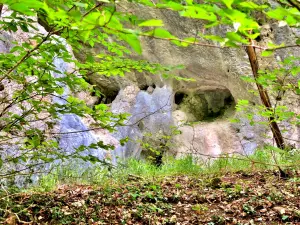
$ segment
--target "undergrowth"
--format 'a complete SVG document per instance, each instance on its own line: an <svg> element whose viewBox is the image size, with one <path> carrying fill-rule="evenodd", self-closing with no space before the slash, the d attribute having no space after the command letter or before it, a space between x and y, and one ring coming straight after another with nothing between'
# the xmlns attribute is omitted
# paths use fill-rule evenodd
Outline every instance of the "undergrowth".
<svg viewBox="0 0 300 225"><path fill-rule="evenodd" d="M30 188L12 190L2 186L0 193L0 224L21 224L25 223L42 224L109 224L159 224L174 224L178 223L197 224L248 224L252 221L260 221L269 224L296 224L300 221L300 213L297 205L299 197L300 158L299 151L278 152L265 149L256 151L253 155L247 157L223 155L216 159L206 160L196 159L190 156L180 159L165 156L162 165L158 167L154 165L149 161L132 159L122 162L115 168L111 169L94 165L94 168L85 170L77 166L75 161L72 165L57 167L52 173L41 177L38 183ZM279 179L278 166L290 174L289 179ZM174 217L174 212L179 216Z"/></svg>
<svg viewBox="0 0 300 225"><path fill-rule="evenodd" d="M114 168L109 168L101 166L95 166L91 169L84 170L78 169L72 165L57 168L50 174L44 176L40 179L38 184L29 190L42 191L49 191L55 189L58 185L67 184L84 184L102 186L112 186L125 183L129 180L147 180L151 181L165 179L163 177L180 175L197 176L208 174L221 175L228 172L263 170L273 170L278 168L277 165L285 169L296 169L300 167L300 157L299 150L295 150L287 152L279 152L269 148L266 148L262 150L257 150L252 156L230 155L223 155L217 158L202 160L204 159L196 159L191 156L187 156L178 160L169 156L165 156L163 165L158 167L149 161L145 160L130 159L125 162L123 162Z"/></svg>

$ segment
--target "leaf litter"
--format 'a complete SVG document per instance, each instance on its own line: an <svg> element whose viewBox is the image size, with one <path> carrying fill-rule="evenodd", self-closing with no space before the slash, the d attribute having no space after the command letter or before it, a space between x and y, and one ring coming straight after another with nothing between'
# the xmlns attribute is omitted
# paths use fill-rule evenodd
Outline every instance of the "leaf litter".
<svg viewBox="0 0 300 225"><path fill-rule="evenodd" d="M243 172L227 173L220 177L213 175L204 175L200 177L182 175L166 177L157 181L142 179L130 179L125 183L102 187L98 187L86 185L61 185L53 192L29 193L18 193L8 197L0 196L0 224L6 224L10 225L21 224L86 224L92 225L101 224L153 224L157 225L162 224L174 225L203 224L211 225L236 224L250 225L255 224L300 224L300 171L295 171L289 180L280 179L273 171L261 171L250 173Z"/></svg>

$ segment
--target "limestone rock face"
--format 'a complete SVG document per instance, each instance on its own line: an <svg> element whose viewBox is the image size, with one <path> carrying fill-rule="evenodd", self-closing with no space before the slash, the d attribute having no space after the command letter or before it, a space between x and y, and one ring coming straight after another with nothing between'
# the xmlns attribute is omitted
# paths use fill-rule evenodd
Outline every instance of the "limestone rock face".
<svg viewBox="0 0 300 225"><path fill-rule="evenodd" d="M92 118L80 118L73 114L63 115L57 123L57 130L60 140L60 146L67 152L71 152L77 147L90 144L99 141L115 146L115 150L111 154L114 163L118 158L143 157L145 149L142 144L148 143L154 147L166 142L166 136L172 136L172 130L175 126L181 133L172 138L168 151L178 157L188 154L201 158L218 155L222 153L232 153L237 152L250 155L257 147L269 142L265 137L268 128L257 126L250 126L249 121L242 119L240 124L231 124L228 119L232 117L242 118L234 109L235 105L239 99L246 99L255 104L259 102L258 98L250 93L250 89L255 88L251 84L243 82L240 77L246 75L252 75L246 52L242 49L231 49L213 48L205 46L190 46L185 48L176 46L165 40L142 38L143 53L132 57L166 65L184 65L184 69L171 72L177 75L187 78L194 78L194 82L189 82L167 79L162 79L162 74L151 75L138 72L128 74L124 77L107 77L94 74L88 78L90 83L97 86L101 92L105 94L105 99L100 99L87 93L76 93L77 97L85 100L91 107L99 102L103 102L111 106L111 111L115 113L130 113L129 117L125 124L116 128L116 132L112 134L105 130L86 131L93 122ZM132 12L146 19L157 18L164 20L165 28L177 37L193 37L198 33L207 34L200 21L179 17L177 13L166 10L151 9L137 5L123 6L130 7ZM2 32L0 42L0 52L8 52L11 47L13 41L27 41L30 34L19 31L13 36L8 33ZM292 34L297 31L283 28L273 28L273 39L280 43L283 39L283 34ZM54 62L58 70L63 71L70 70L73 66L57 58ZM292 139L300 140L300 128L291 127L287 126ZM296 109L300 109L299 96L291 96L287 103ZM86 153L105 159L107 153L100 148ZM15 86L0 91L0 97L12 94L12 90L19 88ZM281 60L288 55L283 49L275 57ZM226 28L213 28L216 34L226 33ZM78 59L85 60L85 56L82 52L75 55ZM129 141L125 145L121 145L120 140L128 137ZM63 104L59 98L48 99ZM263 65L270 65L264 59L260 59ZM38 27L41 32L45 32L42 27ZM95 47L94 52L101 51ZM70 94L66 89L64 95ZM10 85L3 83L4 88ZM44 124L38 124L39 129ZM261 35L267 35L267 31ZM271 29L272 25L266 29Z"/></svg>
<svg viewBox="0 0 300 225"><path fill-rule="evenodd" d="M37 129L46 134L45 136L50 139L57 139L63 154L68 155L74 153L75 149L82 145L87 146L100 140L104 139L104 143L115 145L119 144L107 131L101 132L90 132L88 125L84 119L74 114L70 114L60 115L60 118L53 121L49 120L49 115L46 111L41 111L38 116L32 115L32 122L23 126L26 129ZM24 154L23 146L26 135L26 131L22 130L18 133L9 131L7 132L1 132L0 147L0 156L4 163L0 172L0 177L3 177L3 175L13 173L13 171L21 171L28 174L34 173L38 171L46 172L54 165L61 165L61 160L56 160L52 164L38 161L38 166L32 168L27 166L33 163L29 153L25 153L28 156L26 160L21 160L17 163L11 163L10 157L18 157ZM29 108L29 103L23 100L21 108L18 104L14 104L10 107L9 103L14 101L13 94L19 90L23 90L23 86L7 79L1 81L3 88L0 89L0 105L1 119L10 116L11 113L21 116L24 112L24 108ZM24 32L20 30L11 33L4 31L0 31L0 52L4 53L8 53L13 46L13 42L23 43L31 40L30 38L37 34L47 34L44 28L36 23L37 30L30 29L30 32ZM59 73L53 72L51 76L58 77L62 77L64 73L73 71L74 67L74 63L68 63L58 57L53 57L53 63ZM49 96L39 100L61 104L65 104L67 97L71 95L70 91L65 85L61 84L64 88L64 94L55 97ZM82 152L82 155L92 155L101 159L105 158L106 154L106 150L100 149L88 149ZM22 186L29 182L22 176L15 175L15 185ZM27 177L34 183L39 179L39 174ZM57 37L64 44L72 55L72 50L63 38ZM78 97L86 98L90 94L81 92ZM35 82L36 76L28 77L28 82ZM80 168L86 168L91 164L82 162ZM5 8L5 17L12 12ZM96 100L92 100L90 105L94 104ZM55 124L54 128L48 124Z"/></svg>
<svg viewBox="0 0 300 225"><path fill-rule="evenodd" d="M142 38L143 52L141 56L134 56L135 58L148 60L148 61L165 65L184 65L185 69L174 71L175 74L183 77L196 79L194 82L188 82L162 79L160 74L150 75L143 73L133 73L121 78L116 77L110 78L94 75L90 76L90 81L99 87L102 93L120 90L111 106L112 111L116 113L127 112L132 115L128 122L131 126L119 127L114 137L120 139L129 136L130 141L123 146L118 147L115 153L121 157L139 156L142 150L141 142L156 142L147 136L147 132L157 137L170 134L172 126L178 126L181 134L175 137L172 143L172 152L178 156L184 153L190 153L189 149L192 143L194 147L193 154L210 154L217 155L223 152L242 152L244 135L239 135L226 119L234 115L234 107L238 99L246 99L256 102L257 98L248 92L251 86L241 80L239 76L252 74L246 53L243 49L230 49L212 48L201 46L178 47L164 40ZM179 17L176 12L171 12L167 10L154 10L138 5L130 5L131 10L146 19L158 18L163 20L166 28L173 34L179 37L195 36L197 32L203 32L203 24L186 18ZM253 144L247 150L253 153L254 147L262 143L260 135L254 128L247 124L248 131L240 130L240 132L247 132L251 131L255 134L248 139L246 144ZM206 122L192 126L183 124L185 122L202 122ZM167 102L167 106L160 110L157 110ZM225 31L215 30L217 34ZM177 117L182 118L180 123ZM194 136L193 142L190 139ZM221 121L214 122L216 119ZM195 131L195 135L191 134Z"/></svg>
<svg viewBox="0 0 300 225"><path fill-rule="evenodd" d="M179 157L188 154L192 155L196 158L200 159L204 159L218 156L223 153L243 153L243 149L234 129L231 126L229 122L223 121L217 121L219 122L210 123L206 122L198 124L191 126L184 126L180 128L181 134L175 136L174 140L177 146L174 150L177 157Z"/></svg>
<svg viewBox="0 0 300 225"><path fill-rule="evenodd" d="M252 84L246 83L239 78L243 76L252 76L251 68L245 50L229 48L225 49L194 45L185 48L176 46L165 40L142 38L143 52L141 56L132 56L138 59L144 59L148 61L165 65L185 65L184 69L173 71L176 75L188 78L194 78L194 82L161 79L161 74L151 75L144 73L131 73L121 78L115 77L111 78L92 75L90 79L92 83L98 85L101 91L117 90L119 94L112 103L112 112L127 112L133 115L128 119L135 125L130 127L120 127L114 136L118 139L123 138L127 135L137 142L150 140L144 136L148 133L157 134L159 126L163 127L162 133L170 133L170 126L177 126L182 133L174 138L172 145L172 152L177 156L191 152L195 155L214 155L237 152L250 155L258 147L268 143L272 143L272 136L269 131L268 127L257 125L251 126L247 120L242 118L240 114L235 112L235 105L239 99L249 100L253 105L260 102L259 98L248 91L257 88ZM198 33L206 34L203 24L199 21L181 17L174 11L151 9L139 5L129 4L123 6L145 19L157 18L164 21L165 28L177 37L193 37ZM293 39L295 31L290 29L284 29L272 26L274 30L267 28L262 33L262 38L268 34L276 42L282 42L287 34ZM134 144L132 141L117 150L119 156L121 151L124 157L139 156L142 149L139 143ZM168 109L173 112L166 117L161 113L152 113L152 107L154 111L159 106L158 101L165 102L167 93L170 97L170 105ZM269 65L271 60L275 66L277 59L281 60L288 55L283 49L275 58L259 60L262 65ZM299 128L290 127L287 136L291 135L296 140L300 139ZM299 97L295 96L290 99L292 108L299 108ZM230 124L228 118L235 117L242 119L239 124ZM218 34L226 33L226 27L221 28L214 28L213 33ZM197 122L192 126L184 123ZM297 147L300 143L294 142ZM208 43L203 39L203 43Z"/></svg>
<svg viewBox="0 0 300 225"><path fill-rule="evenodd" d="M172 89L166 86L160 87L156 87L151 94L147 91L139 90L139 88L135 86L127 86L125 89L120 91L116 99L112 103L111 108L113 113L121 113L126 112L132 114L125 125L117 128L117 132L112 135L120 140L129 136L129 142L123 146L119 146L114 152L114 155L122 158L133 157L140 157L142 148L141 147L141 143L145 140L144 137L147 134L154 134L158 133L162 134L168 134L170 130L170 127L173 123L172 113L173 97Z"/></svg>
<svg viewBox="0 0 300 225"><path fill-rule="evenodd" d="M199 89L195 91L191 91L184 93L184 91L175 93L175 103L177 106L177 108L185 112L188 116L190 122L201 121L205 121L212 120L217 117L222 117L226 116L228 117L230 113L234 111L235 102L229 90L227 89L219 89L203 90Z"/></svg>

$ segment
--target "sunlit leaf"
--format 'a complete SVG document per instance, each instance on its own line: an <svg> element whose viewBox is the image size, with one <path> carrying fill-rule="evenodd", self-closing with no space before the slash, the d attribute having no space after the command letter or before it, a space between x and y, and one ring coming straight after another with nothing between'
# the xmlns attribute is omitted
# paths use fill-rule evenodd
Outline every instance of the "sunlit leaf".
<svg viewBox="0 0 300 225"><path fill-rule="evenodd" d="M267 57L272 55L274 52L271 50L266 50L261 53L261 54L263 57Z"/></svg>
<svg viewBox="0 0 300 225"><path fill-rule="evenodd" d="M142 27L145 26L163 26L163 21L161 20L156 20L152 19L154 20L148 20L143 22L138 25Z"/></svg>
<svg viewBox="0 0 300 225"><path fill-rule="evenodd" d="M235 0L222 0L222 1L229 9L233 9L232 8L231 6L234 1Z"/></svg>

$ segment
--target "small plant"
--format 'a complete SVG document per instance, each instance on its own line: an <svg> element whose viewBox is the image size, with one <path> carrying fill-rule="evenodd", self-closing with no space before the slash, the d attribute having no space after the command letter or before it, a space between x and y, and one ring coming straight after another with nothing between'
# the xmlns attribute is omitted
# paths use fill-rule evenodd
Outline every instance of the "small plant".
<svg viewBox="0 0 300 225"><path fill-rule="evenodd" d="M243 189L241 185L237 184L234 186L235 191L237 192L241 192Z"/></svg>
<svg viewBox="0 0 300 225"><path fill-rule="evenodd" d="M159 190L160 187L156 185L150 185L150 190L151 188L154 192L155 191Z"/></svg>
<svg viewBox="0 0 300 225"><path fill-rule="evenodd" d="M284 201L284 195L283 197L282 193L278 192L273 191L275 192L271 192L269 196L267 196L267 199L270 201L272 201L276 203L280 203Z"/></svg>
<svg viewBox="0 0 300 225"><path fill-rule="evenodd" d="M252 208L252 206L248 204L244 204L243 207L243 211L249 215L254 215L256 212L254 208L253 206Z"/></svg>
<svg viewBox="0 0 300 225"><path fill-rule="evenodd" d="M181 184L177 183L176 182L175 186L177 189L181 188Z"/></svg>
<svg viewBox="0 0 300 225"><path fill-rule="evenodd" d="M52 208L51 207L52 218L55 219L60 219L64 217L64 212L60 210L62 209L56 206Z"/></svg>
<svg viewBox="0 0 300 225"><path fill-rule="evenodd" d="M282 221L287 221L289 218L290 217L286 215L282 215Z"/></svg>
<svg viewBox="0 0 300 225"><path fill-rule="evenodd" d="M150 206L148 207L150 211L150 212L157 213L155 212L159 213L162 213L163 211L164 210L160 208L153 204L150 204L152 205L148 205Z"/></svg>
<svg viewBox="0 0 300 225"><path fill-rule="evenodd" d="M204 205L200 204L197 204L192 206L192 210L196 211L197 213L201 213L201 212L209 210L208 209L208 207Z"/></svg>
<svg viewBox="0 0 300 225"><path fill-rule="evenodd" d="M238 192L233 188L225 188L225 192L229 200L230 199L235 199L239 197L240 196L240 192Z"/></svg>
<svg viewBox="0 0 300 225"><path fill-rule="evenodd" d="M212 189L220 188L222 183L222 180L218 177L216 177L212 179L210 183L210 187L214 188Z"/></svg>
<svg viewBox="0 0 300 225"><path fill-rule="evenodd" d="M140 195L139 193L129 193L130 197L131 195L132 200L136 200Z"/></svg>
<svg viewBox="0 0 300 225"><path fill-rule="evenodd" d="M224 225L225 224L225 220L224 217L215 215L214 214L211 218L211 219L213 223L213 224L220 225Z"/></svg>

